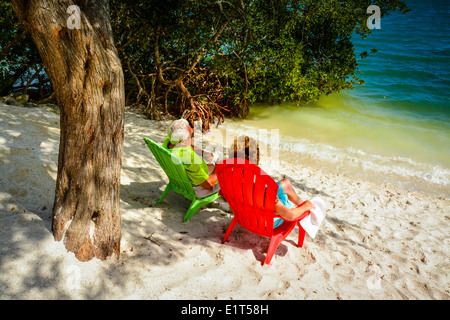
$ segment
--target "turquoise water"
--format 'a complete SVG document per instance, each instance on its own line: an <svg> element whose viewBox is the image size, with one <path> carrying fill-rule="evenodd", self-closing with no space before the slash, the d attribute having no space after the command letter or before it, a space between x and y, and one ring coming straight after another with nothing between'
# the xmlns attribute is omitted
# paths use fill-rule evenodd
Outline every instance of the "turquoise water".
<svg viewBox="0 0 450 320"><path fill-rule="evenodd" d="M249 118L242 121L226 121L225 129L241 133L246 129L277 129L281 137L278 146L280 157L295 164L299 162L322 167L351 176L394 185L409 190L450 198L450 34L447 24L450 20L450 1L405 1L412 10L408 15L394 13L381 19L381 29L376 29L365 39L356 36L353 41L357 52L374 48L378 50L359 62L358 77L364 80L365 84L354 89L321 98L318 102L300 107L290 104L272 106L266 105L251 106Z"/></svg>

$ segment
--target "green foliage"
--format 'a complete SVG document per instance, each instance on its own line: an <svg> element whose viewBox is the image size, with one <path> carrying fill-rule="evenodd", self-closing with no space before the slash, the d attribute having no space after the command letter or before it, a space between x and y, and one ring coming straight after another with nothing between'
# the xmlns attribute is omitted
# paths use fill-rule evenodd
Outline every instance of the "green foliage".
<svg viewBox="0 0 450 320"><path fill-rule="evenodd" d="M127 103L141 106L153 119L165 112L191 119L200 118L210 122L216 117L220 119L226 116L246 116L249 104L258 101L295 101L302 103L317 99L322 95L350 88L355 84L364 82L355 76L358 60L368 56L368 52L356 53L351 38L357 36L366 37L371 33L365 24L369 15L366 11L370 4L379 5L383 16L395 10L405 13L409 10L401 0L320 0L293 1L289 0L232 0L226 1L204 0L150 0L138 2L133 0L110 0L111 20L116 42L125 72ZM10 42L21 29L14 15L9 1L0 0L0 8L4 13L0 19L0 46ZM29 38L28 36L8 54L8 60L24 64L38 64L39 60Z"/></svg>
<svg viewBox="0 0 450 320"><path fill-rule="evenodd" d="M19 36L25 31L16 17L11 2L6 0L0 0L0 12L2 13L0 17L0 94L5 95L12 89L15 83L20 82L25 86L34 73L42 67L42 62L32 39L28 34L23 37ZM6 49L11 43L15 43L9 50ZM14 39L21 37L17 44Z"/></svg>
<svg viewBox="0 0 450 320"><path fill-rule="evenodd" d="M314 0L298 2L279 0L267 2L254 1L249 4L247 13L251 21L249 25L253 40L239 55L245 61L251 86L246 98L252 101L260 100L271 101L292 101L305 102L317 99L322 95L349 88L360 81L353 75L358 63L351 39L355 34L365 37L371 32L366 25L367 15L366 10L372 1L346 1L318 1ZM406 6L401 1L377 1L383 13L387 13L392 10L407 11ZM236 86L236 91L228 90L237 97L242 90L242 86ZM236 80L237 75L231 75L232 68L226 68L227 75ZM240 70L235 66L234 70Z"/></svg>

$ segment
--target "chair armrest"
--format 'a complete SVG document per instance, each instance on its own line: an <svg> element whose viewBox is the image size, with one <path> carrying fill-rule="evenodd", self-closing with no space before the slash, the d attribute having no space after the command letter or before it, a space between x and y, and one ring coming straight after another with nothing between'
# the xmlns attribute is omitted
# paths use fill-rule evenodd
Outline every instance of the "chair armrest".
<svg viewBox="0 0 450 320"><path fill-rule="evenodd" d="M291 221L295 221L299 222L300 221L309 215L311 213L308 209L308 211L305 211L302 215L297 218Z"/></svg>
<svg viewBox="0 0 450 320"><path fill-rule="evenodd" d="M311 212L309 211L310 210L306 211L301 215L297 218L292 221L296 221L298 222L308 216ZM302 202L300 205L296 206L298 207L301 206L307 201Z"/></svg>

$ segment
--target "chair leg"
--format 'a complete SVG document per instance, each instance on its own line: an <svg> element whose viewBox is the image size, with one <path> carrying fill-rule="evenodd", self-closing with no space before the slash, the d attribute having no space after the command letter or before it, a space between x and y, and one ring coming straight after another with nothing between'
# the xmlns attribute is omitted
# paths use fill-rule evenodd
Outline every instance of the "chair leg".
<svg viewBox="0 0 450 320"><path fill-rule="evenodd" d="M302 247L303 245L306 234L306 232L300 224L301 223L298 223L299 229L299 230L298 247Z"/></svg>
<svg viewBox="0 0 450 320"><path fill-rule="evenodd" d="M202 201L197 199L193 200L184 218L183 217L183 222L190 220L197 210L204 205Z"/></svg>
<svg viewBox="0 0 450 320"><path fill-rule="evenodd" d="M267 253L265 260L263 263L263 265L268 264L266 265L270 264L272 258L276 250L283 239L282 237L273 236L271 239Z"/></svg>
<svg viewBox="0 0 450 320"><path fill-rule="evenodd" d="M219 197L218 194L214 194L204 198L197 198L193 200L188 211L185 216L183 220L183 222L190 220L197 210L206 205L210 203Z"/></svg>
<svg viewBox="0 0 450 320"><path fill-rule="evenodd" d="M226 242L227 241L229 236L231 233L237 222L237 221L234 217L229 227L228 228L226 233L223 239L222 243Z"/></svg>
<svg viewBox="0 0 450 320"><path fill-rule="evenodd" d="M171 184L169 183L166 187L162 195L159 200L158 199L157 205L160 204L170 190L172 190Z"/></svg>

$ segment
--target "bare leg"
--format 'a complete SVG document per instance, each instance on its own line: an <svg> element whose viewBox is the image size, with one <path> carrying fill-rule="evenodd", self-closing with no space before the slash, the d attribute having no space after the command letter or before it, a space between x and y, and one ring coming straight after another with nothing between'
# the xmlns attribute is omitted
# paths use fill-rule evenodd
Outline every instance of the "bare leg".
<svg viewBox="0 0 450 320"><path fill-rule="evenodd" d="M292 185L289 179L286 178L280 181L280 182L284 192L287 194L289 200L293 203L298 206L299 205L303 202L303 200L299 198L292 186Z"/></svg>

